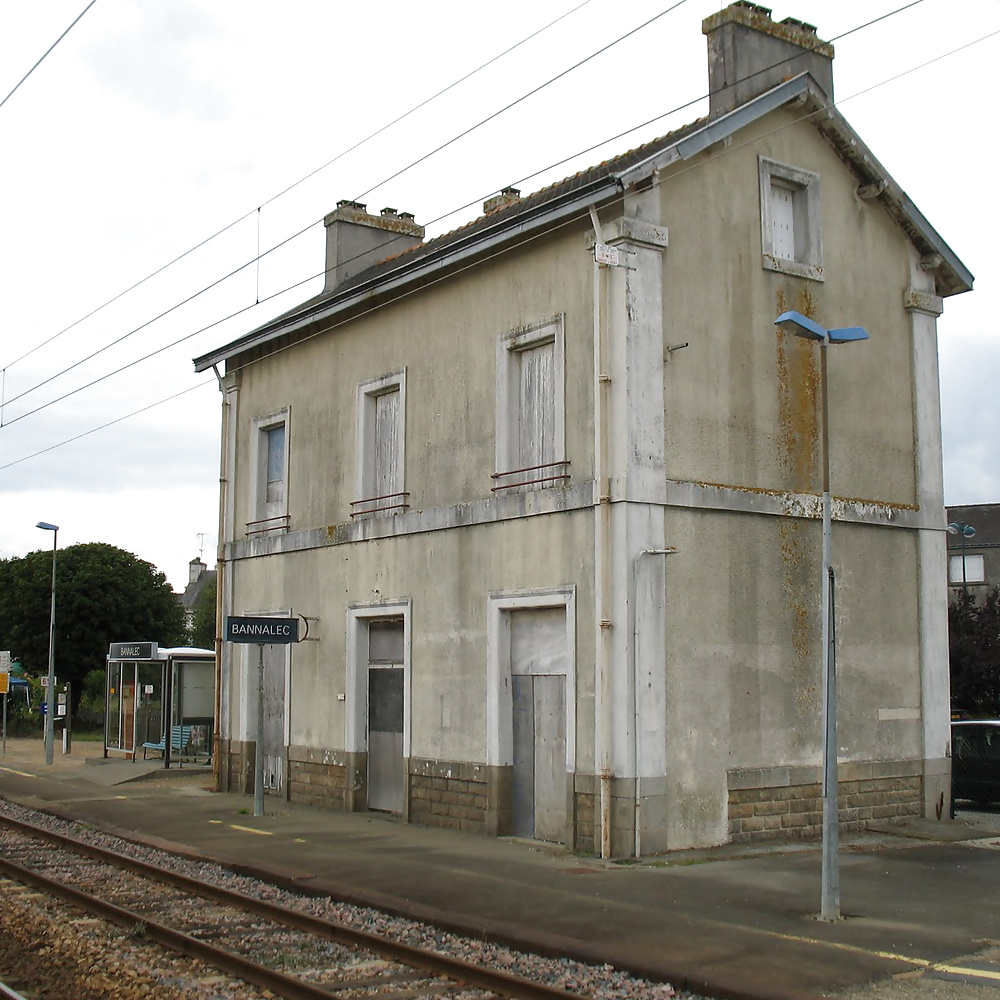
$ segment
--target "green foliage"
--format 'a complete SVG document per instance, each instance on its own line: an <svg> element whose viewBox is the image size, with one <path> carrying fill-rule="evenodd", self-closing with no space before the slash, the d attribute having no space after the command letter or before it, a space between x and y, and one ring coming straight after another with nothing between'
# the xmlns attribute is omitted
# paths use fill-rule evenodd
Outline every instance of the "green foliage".
<svg viewBox="0 0 1000 1000"><path fill-rule="evenodd" d="M94 670L103 673L110 642L154 640L164 647L186 642L183 610L161 571L132 554L105 543L86 543L59 550L57 557L55 651L55 671L60 683L68 681L72 684L74 707L79 703L85 677ZM20 660L28 674L37 677L47 672L48 664L52 550L40 550L19 558L0 560L0 644Z"/></svg>
<svg viewBox="0 0 1000 1000"><path fill-rule="evenodd" d="M190 646L211 650L215 650L216 628L216 605L217 589L216 576L207 581L196 599L193 610L193 619L190 634Z"/></svg>
<svg viewBox="0 0 1000 1000"><path fill-rule="evenodd" d="M951 693L952 709L960 709L983 717L1000 717L1000 588L993 588L982 603L977 603L972 595L964 592L959 594L958 601L949 610Z"/></svg>

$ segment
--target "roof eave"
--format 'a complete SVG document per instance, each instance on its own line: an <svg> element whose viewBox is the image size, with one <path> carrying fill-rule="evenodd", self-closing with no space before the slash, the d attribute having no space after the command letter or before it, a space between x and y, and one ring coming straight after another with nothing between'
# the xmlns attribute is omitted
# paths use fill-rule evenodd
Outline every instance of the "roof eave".
<svg viewBox="0 0 1000 1000"><path fill-rule="evenodd" d="M834 105L830 105L824 93L808 73L802 73L728 113L713 120L700 129L617 175L624 188L629 188L678 161L685 161L729 137L741 129L794 100L798 100L808 109L807 116L847 166L866 184L882 184L884 189L877 197L887 212L901 227L922 256L939 256L936 279L939 294L947 296L971 290L974 279L973 275L895 181Z"/></svg>
<svg viewBox="0 0 1000 1000"><path fill-rule="evenodd" d="M412 286L426 284L429 277L445 273L466 262L514 241L523 242L569 219L576 213L584 215L589 205L597 206L619 195L621 187L616 177L609 175L578 189L533 207L529 212L516 214L497 221L496 225L475 231L466 239L447 243L439 252L408 259L403 254L397 267L379 273L321 301L313 300L302 308L266 324L227 345L194 359L195 372L201 372L278 338L301 331L318 323L327 323L352 312L365 303L377 300L381 305L402 294Z"/></svg>

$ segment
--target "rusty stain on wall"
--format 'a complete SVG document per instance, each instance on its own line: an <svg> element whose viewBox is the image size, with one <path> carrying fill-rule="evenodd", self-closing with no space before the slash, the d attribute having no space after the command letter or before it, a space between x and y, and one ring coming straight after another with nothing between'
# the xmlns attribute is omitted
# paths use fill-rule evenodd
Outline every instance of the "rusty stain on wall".
<svg viewBox="0 0 1000 1000"><path fill-rule="evenodd" d="M820 470L820 424L821 414L819 357L814 346L779 329L776 336L776 360L778 391L778 447L779 465L785 487L792 493L818 493ZM782 520L779 526L783 589L790 618L792 645L797 663L793 667L796 710L800 724L818 711L817 688L810 667L817 629L816 597L818 588L810 572L812 543L820 544L820 534L811 531L806 539L800 534L801 520ZM811 318L815 318L816 306L809 289L802 286L792 308ZM776 316L790 308L783 288L779 289L776 298Z"/></svg>
<svg viewBox="0 0 1000 1000"><path fill-rule="evenodd" d="M779 329L776 336L778 386L779 460L787 486L793 492L815 491L819 457L820 381L817 351L810 344ZM795 309L810 318L815 318L815 304L808 289L804 287L798 294ZM787 300L783 289L777 293L777 316L788 309Z"/></svg>

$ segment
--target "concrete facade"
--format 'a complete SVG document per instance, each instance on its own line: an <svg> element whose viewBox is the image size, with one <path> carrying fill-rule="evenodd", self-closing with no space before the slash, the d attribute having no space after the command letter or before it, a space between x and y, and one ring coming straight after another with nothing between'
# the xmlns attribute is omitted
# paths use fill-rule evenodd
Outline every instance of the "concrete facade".
<svg viewBox="0 0 1000 1000"><path fill-rule="evenodd" d="M836 349L828 362L842 820L847 823L911 814L948 816L948 673L944 519L935 326L943 296L970 289L972 278L805 73L747 96L696 124L525 199L511 193L473 225L375 265L234 343L195 361L200 371L215 365L223 392L221 614L302 614L309 640L282 651L285 772L279 794L336 809L367 809L369 623L401 620L403 820L502 835L515 829L519 747L511 683L520 671L558 677L564 693L565 818L559 843L611 857L815 832L822 737L820 684L821 440L818 350L773 326L776 315L793 308L830 327L863 323L872 339ZM220 662L220 784L244 791L253 775L257 651L226 644ZM519 474L507 454L528 420L507 383L533 344L548 345L549 455ZM399 394L390 437L392 489L382 496L361 492L374 400L383 389ZM565 627L546 663L518 667L511 623L548 608ZM762 202L774 184L810 258L783 257ZM284 467L262 486L270 427L283 427ZM773 26L783 45L809 46L816 30L796 23ZM711 50L728 21L723 11L706 22ZM753 32L772 30L754 7ZM350 206L372 228L380 219Z"/></svg>

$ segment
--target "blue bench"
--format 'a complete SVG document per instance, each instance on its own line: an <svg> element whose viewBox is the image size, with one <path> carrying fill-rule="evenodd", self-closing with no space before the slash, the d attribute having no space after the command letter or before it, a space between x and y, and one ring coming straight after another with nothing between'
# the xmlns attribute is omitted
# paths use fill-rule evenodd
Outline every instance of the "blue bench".
<svg viewBox="0 0 1000 1000"><path fill-rule="evenodd" d="M190 742L192 726L174 725L171 730L170 746L172 753L180 759L184 750ZM142 746L144 760L149 751L155 751L165 755L166 749L166 742L165 737L158 742L145 742Z"/></svg>

